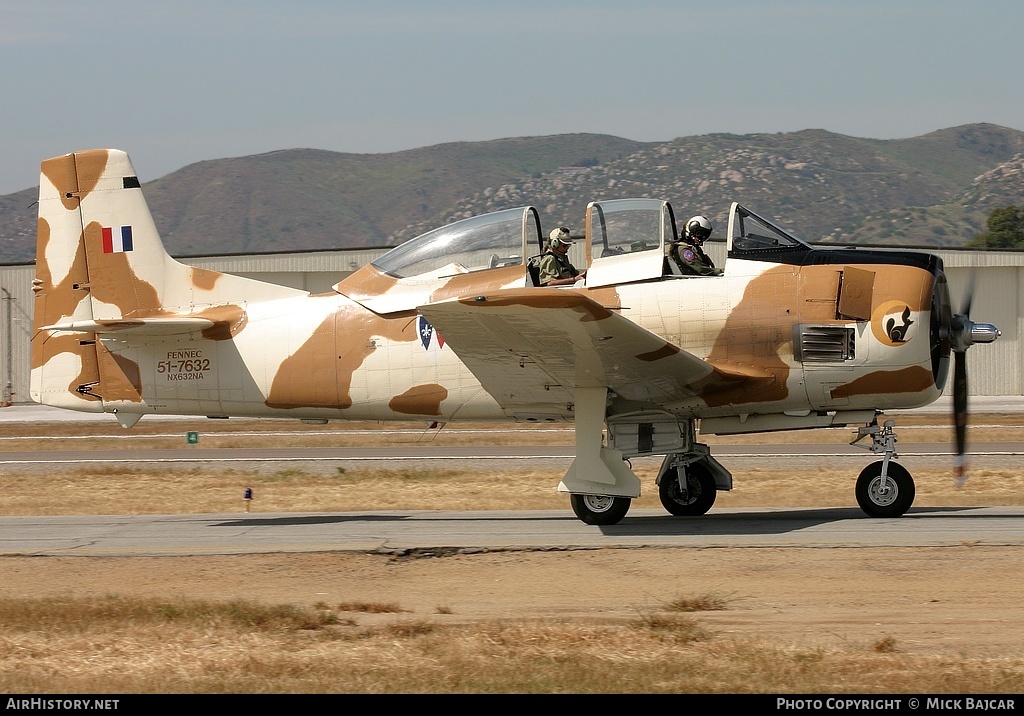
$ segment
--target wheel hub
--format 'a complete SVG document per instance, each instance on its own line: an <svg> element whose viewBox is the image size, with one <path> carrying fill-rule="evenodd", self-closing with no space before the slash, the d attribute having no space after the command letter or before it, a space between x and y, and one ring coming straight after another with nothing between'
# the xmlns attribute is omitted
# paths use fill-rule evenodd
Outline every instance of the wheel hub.
<svg viewBox="0 0 1024 716"><path fill-rule="evenodd" d="M878 477L871 481L869 488L869 495L874 503L881 506L887 506L893 504L898 496L898 490L895 481Z"/></svg>
<svg viewBox="0 0 1024 716"><path fill-rule="evenodd" d="M606 512L614 505L614 497L605 495L584 495L584 501L587 507L592 511L596 513Z"/></svg>

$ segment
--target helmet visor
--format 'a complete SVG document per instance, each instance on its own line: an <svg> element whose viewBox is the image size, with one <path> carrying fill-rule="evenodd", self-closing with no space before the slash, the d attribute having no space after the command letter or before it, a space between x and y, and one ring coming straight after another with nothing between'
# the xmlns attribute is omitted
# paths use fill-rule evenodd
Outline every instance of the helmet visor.
<svg viewBox="0 0 1024 716"><path fill-rule="evenodd" d="M710 228L703 226L697 222L691 222L687 228L688 233L690 237L703 241L710 237L712 231Z"/></svg>

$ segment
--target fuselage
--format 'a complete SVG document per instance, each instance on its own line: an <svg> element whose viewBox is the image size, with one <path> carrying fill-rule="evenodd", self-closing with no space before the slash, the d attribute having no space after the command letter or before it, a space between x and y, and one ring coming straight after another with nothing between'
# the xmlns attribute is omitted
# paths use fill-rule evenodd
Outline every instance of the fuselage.
<svg viewBox="0 0 1024 716"><path fill-rule="evenodd" d="M152 413L360 420L490 420L533 414L573 420L576 389L607 387L606 416L659 411L686 418L901 408L924 405L940 395L949 353L949 308L940 261L925 253L813 248L736 204L729 220L728 256L722 276L681 276L667 271L667 246L677 238L670 204L642 198L592 203L587 209L585 239L586 281L570 287L535 289L526 258L543 246L539 215L529 206L458 221L403 244L320 295L182 265L166 254L127 155L117 150L92 150L45 161L41 166L32 391L37 402L91 412L117 412L120 419ZM527 308L524 314L476 323L473 313L457 315L440 330L424 314L444 319L443 303L477 301L482 312L504 302ZM599 327L613 315L622 322L604 336ZM533 331L532 320L549 322L545 331ZM567 303L561 290L587 300Z"/></svg>
<svg viewBox="0 0 1024 716"><path fill-rule="evenodd" d="M825 254L839 263L790 264L731 259L724 276L650 281L580 291L684 351L725 370L748 370L763 378L724 388L714 386L674 405L672 411L693 417L810 410L888 409L926 404L939 395L942 373L934 363L931 313L937 266L853 261L871 256L865 252ZM247 303L243 328L223 340L186 336L106 338L102 343L121 363L138 367L134 387L122 396L113 385L100 392L105 410L212 415L237 415L360 420L489 420L509 417L438 333L413 307L382 316L341 292ZM874 276L864 317L837 316L842 277L854 269ZM472 290L482 292L522 286L522 276L493 278L473 284ZM435 300L446 293L442 280L429 293ZM467 287L454 287L452 296L464 295ZM372 280L386 284L388 278L377 274Z"/></svg>

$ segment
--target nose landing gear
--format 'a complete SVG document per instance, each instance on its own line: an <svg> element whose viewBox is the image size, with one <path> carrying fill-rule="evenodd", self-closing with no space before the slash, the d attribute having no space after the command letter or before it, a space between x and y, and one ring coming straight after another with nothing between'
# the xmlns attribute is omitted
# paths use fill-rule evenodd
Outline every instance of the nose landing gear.
<svg viewBox="0 0 1024 716"><path fill-rule="evenodd" d="M899 517L906 513L913 503L916 492L914 481L908 470L891 459L898 457L895 450L896 439L894 429L894 421L887 419L881 427L876 422L859 429L858 436L850 445L854 445L864 437L871 436L872 446L861 446L875 453L884 453L883 459L865 467L858 477L855 490L857 502L861 508L868 516L882 518Z"/></svg>

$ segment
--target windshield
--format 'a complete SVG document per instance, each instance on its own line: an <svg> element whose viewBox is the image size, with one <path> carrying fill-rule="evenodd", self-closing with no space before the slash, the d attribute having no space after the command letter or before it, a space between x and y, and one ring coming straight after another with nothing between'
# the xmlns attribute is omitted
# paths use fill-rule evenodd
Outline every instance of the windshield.
<svg viewBox="0 0 1024 716"><path fill-rule="evenodd" d="M672 209L666 202L654 199L623 199L592 203L588 216L590 223L591 256L595 259L662 248L664 240L671 243L675 235L675 224Z"/></svg>
<svg viewBox="0 0 1024 716"><path fill-rule="evenodd" d="M739 205L734 205L734 214L730 222L731 232L731 249L736 252L746 252L762 250L780 250L799 247L806 248L807 246L803 241L788 233L759 216Z"/></svg>
<svg viewBox="0 0 1024 716"><path fill-rule="evenodd" d="M433 278L496 268L523 264L524 247L540 246L540 220L534 207L522 207L487 214L462 220L428 232L406 242L373 261L372 265L387 274L401 278L408 277Z"/></svg>

